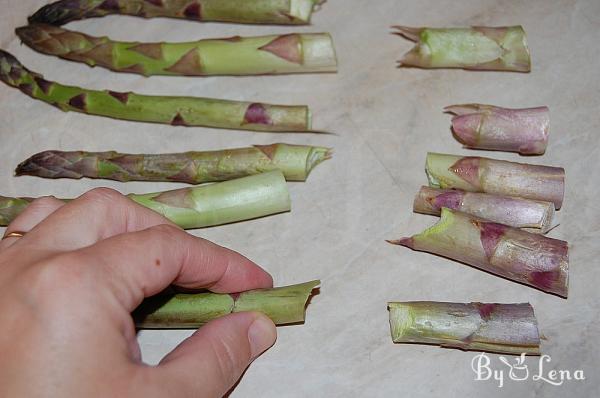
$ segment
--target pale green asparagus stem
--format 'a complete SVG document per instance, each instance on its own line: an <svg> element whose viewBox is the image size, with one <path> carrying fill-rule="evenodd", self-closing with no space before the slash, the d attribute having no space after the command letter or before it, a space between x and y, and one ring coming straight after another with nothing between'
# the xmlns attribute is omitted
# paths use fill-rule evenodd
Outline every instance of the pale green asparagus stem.
<svg viewBox="0 0 600 398"><path fill-rule="evenodd" d="M262 289L233 294L200 293L194 294L158 295L146 300L137 308L133 314L137 327L148 329L174 329L197 328L216 318L232 313L247 311L255 311L265 313L276 325L304 322L305 318L305 307L313 289L319 285L320 281L316 280L302 284L270 289Z"/></svg>
<svg viewBox="0 0 600 398"><path fill-rule="evenodd" d="M193 97L152 96L111 91L90 90L72 86L68 86L46 80L40 75L25 68L17 59L7 52L0 50L0 80L32 97L54 105L64 111L72 111L127 120L168 124L182 126L197 126L262 131L288 131L307 132L311 130L310 113L307 106L284 106Z"/></svg>
<svg viewBox="0 0 600 398"><path fill-rule="evenodd" d="M253 147L216 151L192 152L165 154L125 154L112 151L108 152L90 152L76 151L72 152L46 151L34 155L20 164L16 170L16 175L30 175L51 178L78 178L85 177L111 179L121 181L172 181L194 184L227 180L274 170L281 170L288 181L305 181L312 169L321 162L331 157L329 148L284 144L258 145Z"/></svg>
<svg viewBox="0 0 600 398"><path fill-rule="evenodd" d="M424 68L458 68L480 70L489 70L527 72L531 71L531 61L525 33L521 26L503 27L434 28L414 28L402 26L395 26L399 35L403 36L416 43L415 47L402 58L399 66L410 66Z"/></svg>
<svg viewBox="0 0 600 398"><path fill-rule="evenodd" d="M451 347L466 350L476 350L519 355L523 353L531 355L540 355L540 338L536 320L532 306L528 304L503 304L424 302L403 302L401 303L388 303L392 338L395 343L412 343L435 344L444 347Z"/></svg>
<svg viewBox="0 0 600 398"><path fill-rule="evenodd" d="M291 209L290 199L285 180L283 174L279 171L270 172L219 183L156 193L127 195L134 201L161 214L179 226L188 229L212 226L247 220L288 211ZM6 226L34 199L30 198L12 198L0 196L0 226Z"/></svg>
<svg viewBox="0 0 600 398"><path fill-rule="evenodd" d="M193 76L277 74L323 72L335 72L338 67L332 41L330 35L325 33L311 34L292 34L255 37L235 37L180 43L157 43L117 42L105 37L95 37L45 24L33 24L16 29L17 34L25 44L40 52L76 61L83 62L91 66L100 66L119 72L131 72L146 75L186 75Z"/></svg>
<svg viewBox="0 0 600 398"><path fill-rule="evenodd" d="M162 17L183 18L192 20L246 23L296 25L309 24L312 13L325 0L61 0L45 6L29 17L29 22L49 23L55 25L61 25L76 20L113 14L131 15L149 18L154 17Z"/></svg>

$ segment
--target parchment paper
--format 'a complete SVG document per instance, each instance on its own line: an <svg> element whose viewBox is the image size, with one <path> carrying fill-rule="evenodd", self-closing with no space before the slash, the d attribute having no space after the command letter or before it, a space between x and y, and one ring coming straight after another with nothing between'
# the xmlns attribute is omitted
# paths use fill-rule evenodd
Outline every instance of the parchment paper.
<svg viewBox="0 0 600 398"><path fill-rule="evenodd" d="M247 26L114 16L69 24L68 28L122 40L179 41L220 36L329 31L333 35L340 63L339 74L240 78L228 77L202 78L151 77L115 73L39 54L20 44L12 29L26 23L26 17L44 4L43 0L2 0L0 46L16 55L25 65L50 79L82 86L152 94L212 96L233 99L310 105L314 113L314 126L337 135L272 134L141 124L63 112L0 84L1 194L75 196L95 186L111 186L123 192L147 192L182 186L164 183L120 183L97 180L46 180L30 177L13 178L13 168L23 159L41 150L117 150L125 152L159 152L213 149L279 142L333 146L335 158L319 166L305 183L290 183L294 209L291 213L215 228L191 232L243 253L271 272L278 286L321 278L321 293L311 300L305 325L279 328L278 343L252 365L231 395L237 397L457 396L580 397L600 396L599 357L600 214L597 207L600 194L598 128L600 124L599 74L600 4L597 0L459 0L453 1L329 0L308 27ZM411 213L412 197L425 182L424 162L427 151L478 155L566 167L567 185L565 204L559 214L560 226L549 235L571 243L570 295L567 301L449 260L387 244L384 240L415 233L435 222L437 218ZM531 377L538 372L537 359L528 359L529 381L506 381L501 389L496 381L476 381L470 364L475 353L420 345L393 345L390 338L386 302L397 300L532 302L544 337L542 351L552 357L543 369L584 370L586 381L566 381L561 388ZM412 26L523 25L527 32L533 59L532 74L440 70L396 69L395 62L413 44L389 33L393 23ZM450 117L441 113L444 105L476 101L510 107L549 106L551 110L551 142L545 156L523 158L518 155L465 150L449 134ZM174 331L144 331L139 336L145 362L154 363L192 332ZM496 355L490 355L491 367L509 373Z"/></svg>

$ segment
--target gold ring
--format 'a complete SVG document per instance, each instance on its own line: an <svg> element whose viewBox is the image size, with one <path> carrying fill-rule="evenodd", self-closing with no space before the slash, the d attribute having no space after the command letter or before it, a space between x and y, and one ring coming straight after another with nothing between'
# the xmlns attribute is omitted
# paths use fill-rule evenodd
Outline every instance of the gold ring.
<svg viewBox="0 0 600 398"><path fill-rule="evenodd" d="M12 237L20 238L24 236L25 236L26 232L18 231L14 231L9 233L5 235L4 235L2 239L4 239Z"/></svg>

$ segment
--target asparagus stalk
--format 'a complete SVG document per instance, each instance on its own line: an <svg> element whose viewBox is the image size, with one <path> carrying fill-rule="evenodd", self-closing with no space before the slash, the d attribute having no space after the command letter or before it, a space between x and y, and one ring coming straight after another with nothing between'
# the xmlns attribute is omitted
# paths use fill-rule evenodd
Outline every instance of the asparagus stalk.
<svg viewBox="0 0 600 398"><path fill-rule="evenodd" d="M46 80L40 75L27 69L15 58L7 52L0 50L0 80L32 97L54 105L64 111L72 111L127 120L160 123L184 126L201 126L260 131L289 131L306 132L311 130L310 113L307 106L283 106L192 97L154 96L118 92L90 90L72 86L68 86Z"/></svg>
<svg viewBox="0 0 600 398"><path fill-rule="evenodd" d="M443 207L459 211L494 222L518 228L524 228L536 232L547 233L551 228L555 211L553 203L549 202L537 201L515 197L470 192L455 190L432 188L423 186L414 199L413 208L415 212L440 216Z"/></svg>
<svg viewBox="0 0 600 398"><path fill-rule="evenodd" d="M489 70L523 72L531 72L531 61L525 33L521 26L503 27L479 27L457 28L416 28L401 26L394 26L398 34L416 43L415 47L399 61L400 66L409 66L423 68L458 68L474 70Z"/></svg>
<svg viewBox="0 0 600 398"><path fill-rule="evenodd" d="M55 25L62 25L72 21L114 14L120 14L138 16L147 18L162 17L182 18L191 20L267 24L298 25L309 24L312 13L325 0L174 0L61 0L45 6L29 17L29 23L47 23Z"/></svg>
<svg viewBox="0 0 600 398"><path fill-rule="evenodd" d="M512 304L454 303L436 302L393 302L388 303L392 340L396 343L412 343L435 344L444 347L512 354L518 355L522 353L533 355L540 355L540 339L537 323L532 306L528 303Z"/></svg>
<svg viewBox="0 0 600 398"><path fill-rule="evenodd" d="M224 224L257 218L278 213L290 211L291 207L289 194L283 174L279 170L219 183L155 193L141 194L131 194L127 196L139 204L159 213L179 226L186 229L199 228ZM0 196L0 226L8 225L33 199L29 198L12 198Z"/></svg>
<svg viewBox="0 0 600 398"><path fill-rule="evenodd" d="M287 181L305 181L314 167L331 157L330 149L321 147L280 144L256 145L252 147L217 151L193 152L162 154L124 154L113 151L103 152L93 152L75 151L71 152L53 151L45 151L34 155L17 166L15 175L29 175L50 178L79 178L84 177L110 179L124 182L129 181L154 181L181 182L193 184L227 180L281 169Z"/></svg>
<svg viewBox="0 0 600 398"><path fill-rule="evenodd" d="M445 111L455 115L452 119L452 129L457 139L467 147L477 149L484 149L517 152L523 155L540 155L544 153L548 143L549 109L545 107L522 109L509 109L489 105L475 104L465 104L446 107Z"/></svg>
<svg viewBox="0 0 600 398"><path fill-rule="evenodd" d="M202 293L196 294L157 295L145 300L133 313L137 328L150 329L174 329L197 328L216 318L232 313L251 311L261 312L271 318L275 324L279 325L302 322L305 320L305 307L312 290L319 285L320 281L316 280L307 283L271 289L261 289L233 294Z"/></svg>
<svg viewBox="0 0 600 398"><path fill-rule="evenodd" d="M83 62L91 66L98 65L119 72L131 72L146 75L187 75L192 76L276 74L322 72L336 72L337 64L331 36L325 33L275 35L243 38L238 36L224 39L215 39L181 43L157 43L117 42L105 37L95 37L45 24L34 24L15 29L17 34L25 44L37 51L71 60Z"/></svg>
<svg viewBox="0 0 600 398"><path fill-rule="evenodd" d="M417 235L388 242L408 247L414 250L429 252L459 261L518 282L533 286L543 291L567 298L568 289L568 243L563 241L528 232L501 224L495 223L442 207L440 222Z"/></svg>
<svg viewBox="0 0 600 398"><path fill-rule="evenodd" d="M426 161L426 171L430 186L437 188L448 188L510 196L515 196L535 200L554 202L556 210L562 206L564 195L564 187L565 173L564 168L519 163L480 157L465 157L435 153L428 153Z"/></svg>

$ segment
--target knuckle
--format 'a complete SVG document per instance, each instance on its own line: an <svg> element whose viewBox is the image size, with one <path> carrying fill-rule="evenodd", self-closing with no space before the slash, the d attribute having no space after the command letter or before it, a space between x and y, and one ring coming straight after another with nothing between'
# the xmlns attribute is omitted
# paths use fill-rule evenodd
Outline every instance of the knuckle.
<svg viewBox="0 0 600 398"><path fill-rule="evenodd" d="M80 196L80 200L84 201L97 208L104 209L114 206L119 203L125 201L125 196L115 190L108 188L103 187L101 188L95 188L87 192Z"/></svg>
<svg viewBox="0 0 600 398"><path fill-rule="evenodd" d="M50 209L56 207L57 204L61 203L59 200L54 197L50 196L46 196L35 199L31 202L29 206L30 208L41 209Z"/></svg>
<svg viewBox="0 0 600 398"><path fill-rule="evenodd" d="M176 242L180 238L183 231L179 228L175 226L168 224L160 224L148 228L148 232L157 243L163 242L170 243Z"/></svg>
<svg viewBox="0 0 600 398"><path fill-rule="evenodd" d="M235 382L247 364L241 357L241 356L227 341L220 340L213 342L212 347L215 355L217 367L216 368L218 378L229 384Z"/></svg>
<svg viewBox="0 0 600 398"><path fill-rule="evenodd" d="M85 287L86 276L85 275L85 267L81 266L81 262L76 260L70 252L69 254L58 255L52 258L39 263L29 269L24 278L30 289L32 288L40 292L52 292L69 290L70 291L74 288L78 288Z"/></svg>

